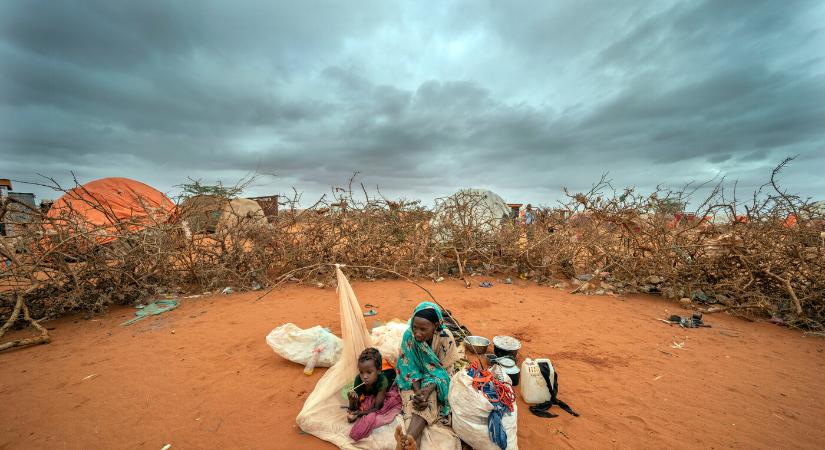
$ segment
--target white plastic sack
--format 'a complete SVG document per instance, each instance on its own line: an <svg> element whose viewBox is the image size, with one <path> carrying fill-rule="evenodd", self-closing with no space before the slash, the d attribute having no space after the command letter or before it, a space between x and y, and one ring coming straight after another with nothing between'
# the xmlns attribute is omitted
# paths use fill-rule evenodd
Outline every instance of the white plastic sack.
<svg viewBox="0 0 825 450"><path fill-rule="evenodd" d="M374 430L369 437L356 443L349 438L349 432L353 426L346 421L346 409L341 407L347 404L341 393L345 386L351 383L357 373L357 358L363 349L373 345L357 299L347 279L338 267L336 267L343 346L340 360L325 372L309 395L296 419L297 424L305 432L332 443L342 449L379 450L393 450L396 446L394 435L395 427L402 423L400 414L394 422ZM449 428L438 426L426 427L422 436L421 450L460 450L460 442Z"/></svg>
<svg viewBox="0 0 825 450"><path fill-rule="evenodd" d="M489 437L488 426L488 417L493 408L492 404L478 391L472 385L472 378L463 371L459 371L452 377L448 397L452 412L452 424L453 430L459 438L476 450L501 450ZM502 419L502 424L507 435L507 450L517 450L517 405L514 405L514 411L510 414L505 414Z"/></svg>
<svg viewBox="0 0 825 450"><path fill-rule="evenodd" d="M378 349L384 359L391 361L394 365L397 360L400 353L400 348L404 333L408 327L407 323L394 320L384 325L374 328L371 333L372 346Z"/></svg>
<svg viewBox="0 0 825 450"><path fill-rule="evenodd" d="M318 346L322 347L316 367L330 367L339 360L342 352L342 340L330 332L320 326L312 327L304 330L291 323L287 323L272 330L266 338L267 344L279 355L293 362L305 365L309 360L314 349Z"/></svg>

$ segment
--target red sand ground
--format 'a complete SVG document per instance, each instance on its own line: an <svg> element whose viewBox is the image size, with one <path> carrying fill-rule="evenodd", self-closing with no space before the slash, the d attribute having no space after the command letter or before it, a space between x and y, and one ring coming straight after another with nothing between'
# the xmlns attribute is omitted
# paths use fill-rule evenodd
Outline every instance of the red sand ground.
<svg viewBox="0 0 825 450"><path fill-rule="evenodd" d="M435 295L478 335L513 334L525 341L520 356L551 356L560 374L560 397L582 414L578 419L560 412L559 418L541 419L531 415L520 402L519 443L522 450L553 448L825 448L825 392L822 388L825 341L770 324L746 322L723 314L705 317L714 328L684 330L655 320L669 314L686 312L666 300L641 296L626 298L573 296L551 288L521 285L466 290L456 281L431 286ZM257 293L186 299L177 310L124 328L118 325L133 315L131 308L118 308L103 317L89 321L67 318L50 322L54 343L0 354L0 449L65 448L160 448L168 442L175 449L210 448L334 448L329 444L301 433L293 420L323 370L304 377L301 367L275 355L263 339L273 327L289 321L303 327L321 324L339 330L335 290L292 286L254 302ZM367 321L405 318L425 295L409 282L354 282L360 302L378 305L379 315ZM671 348L673 341L685 342L684 349Z"/></svg>

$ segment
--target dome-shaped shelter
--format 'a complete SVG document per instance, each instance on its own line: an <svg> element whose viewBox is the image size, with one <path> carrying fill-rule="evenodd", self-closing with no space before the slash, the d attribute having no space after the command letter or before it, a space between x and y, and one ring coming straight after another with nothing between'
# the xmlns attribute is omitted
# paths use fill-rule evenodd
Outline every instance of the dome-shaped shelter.
<svg viewBox="0 0 825 450"><path fill-rule="evenodd" d="M75 231L94 231L103 236L97 240L104 242L115 238L107 235L111 232L127 230L138 231L151 224L166 222L175 211L175 205L166 195L151 186L132 179L115 177L95 180L69 190L52 205L47 214L49 227L66 227Z"/></svg>
<svg viewBox="0 0 825 450"><path fill-rule="evenodd" d="M511 209L499 195L489 190L477 189L462 189L451 195L437 200L433 218L431 224L436 231L435 238L443 241L451 239L450 230L457 227L461 228L466 227L470 229L486 232L498 230L504 224L509 223L510 219Z"/></svg>
<svg viewBox="0 0 825 450"><path fill-rule="evenodd" d="M222 197L207 195L200 195L188 198L181 204L181 217L186 223L190 231L196 233L213 233L221 228L232 228L238 226L265 226L267 222L263 209L256 201L249 199L234 199L230 200Z"/></svg>

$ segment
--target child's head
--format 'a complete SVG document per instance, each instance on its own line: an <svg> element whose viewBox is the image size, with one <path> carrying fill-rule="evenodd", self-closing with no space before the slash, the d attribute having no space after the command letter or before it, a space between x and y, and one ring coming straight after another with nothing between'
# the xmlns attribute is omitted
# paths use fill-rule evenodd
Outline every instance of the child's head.
<svg viewBox="0 0 825 450"><path fill-rule="evenodd" d="M360 355L358 359L358 369L361 380L368 385L372 385L377 381L382 365L382 356L378 350L370 347L365 349Z"/></svg>

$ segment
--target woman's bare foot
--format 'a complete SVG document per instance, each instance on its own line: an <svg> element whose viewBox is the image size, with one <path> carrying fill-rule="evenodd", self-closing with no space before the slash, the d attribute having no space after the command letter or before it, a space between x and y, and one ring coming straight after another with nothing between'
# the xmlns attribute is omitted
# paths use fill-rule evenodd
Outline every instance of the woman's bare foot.
<svg viewBox="0 0 825 450"><path fill-rule="evenodd" d="M403 431L401 425L398 425L395 431L396 446L396 450L405 450L406 436Z"/></svg>
<svg viewBox="0 0 825 450"><path fill-rule="evenodd" d="M417 446L415 440L410 436L405 434L402 429L401 425L398 425L395 431L396 446L396 450L417 450Z"/></svg>

